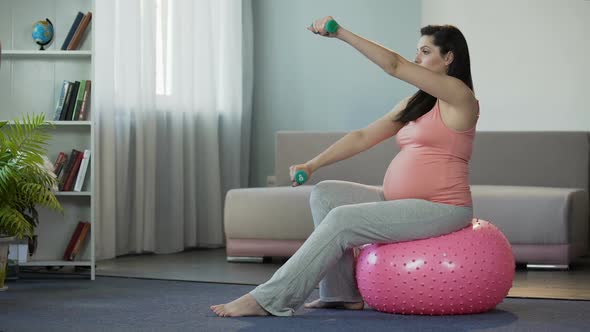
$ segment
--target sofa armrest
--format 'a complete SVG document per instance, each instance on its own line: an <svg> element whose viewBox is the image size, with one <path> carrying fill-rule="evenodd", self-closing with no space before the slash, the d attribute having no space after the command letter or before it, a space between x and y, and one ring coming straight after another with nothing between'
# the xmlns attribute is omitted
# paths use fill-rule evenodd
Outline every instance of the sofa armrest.
<svg viewBox="0 0 590 332"><path fill-rule="evenodd" d="M518 186L471 185L475 217L490 221L504 233L511 244L535 244L546 245L571 244L575 246L577 251L585 252L588 247L589 216L588 193L585 189Z"/></svg>
<svg viewBox="0 0 590 332"><path fill-rule="evenodd" d="M225 202L224 213L225 238L289 240L305 240L313 232L314 226L310 208L309 200L313 186L303 186L294 187L241 188L228 191Z"/></svg>

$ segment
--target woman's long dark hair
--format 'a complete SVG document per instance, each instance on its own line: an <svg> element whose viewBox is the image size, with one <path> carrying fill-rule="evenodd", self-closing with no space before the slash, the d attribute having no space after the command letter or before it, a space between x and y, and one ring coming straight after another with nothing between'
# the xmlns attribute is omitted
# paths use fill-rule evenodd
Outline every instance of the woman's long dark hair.
<svg viewBox="0 0 590 332"><path fill-rule="evenodd" d="M440 52L443 57L450 51L453 52L454 58L448 68L447 74L457 78L464 82L473 91L473 86L470 67L470 58L467 43L463 35L459 29L451 25L429 25L424 27L420 31L422 36L433 36L433 43L440 48ZM398 114L396 121L406 123L417 119L432 109L437 101L435 97L419 89L410 99L405 109Z"/></svg>

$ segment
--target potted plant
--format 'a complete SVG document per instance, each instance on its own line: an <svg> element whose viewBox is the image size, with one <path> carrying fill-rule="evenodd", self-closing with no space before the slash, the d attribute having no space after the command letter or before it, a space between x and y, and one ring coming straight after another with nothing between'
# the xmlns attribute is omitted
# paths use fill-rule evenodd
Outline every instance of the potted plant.
<svg viewBox="0 0 590 332"><path fill-rule="evenodd" d="M22 122L16 119L10 124L5 121L0 121L0 288L3 290L7 264L8 244L15 238L19 239L32 236L39 221L36 206L42 206L63 213L63 208L53 193L57 186L57 180L52 168L51 163L45 156L46 151L45 146L50 137L46 130L51 125L45 121L45 114L31 116L23 116Z"/></svg>

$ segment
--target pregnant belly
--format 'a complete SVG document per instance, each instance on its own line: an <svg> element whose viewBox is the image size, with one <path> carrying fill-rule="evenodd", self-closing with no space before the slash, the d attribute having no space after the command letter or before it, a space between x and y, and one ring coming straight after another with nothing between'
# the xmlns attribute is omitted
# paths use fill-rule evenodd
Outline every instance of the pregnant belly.
<svg viewBox="0 0 590 332"><path fill-rule="evenodd" d="M424 199L433 201L450 200L457 198L464 200L470 195L470 189L468 183L468 164L463 160L451 157L447 154L438 154L434 152L414 150L401 150L391 162L384 177L383 184L384 195L387 200L413 198Z"/></svg>

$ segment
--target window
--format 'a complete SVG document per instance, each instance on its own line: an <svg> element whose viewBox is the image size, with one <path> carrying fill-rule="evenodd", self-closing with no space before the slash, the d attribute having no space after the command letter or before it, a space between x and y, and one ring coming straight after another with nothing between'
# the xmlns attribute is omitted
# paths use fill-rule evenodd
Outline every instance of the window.
<svg viewBox="0 0 590 332"><path fill-rule="evenodd" d="M166 0L157 0L156 3L156 72L156 80L155 84L156 90L156 95L170 96L172 92L171 65L171 53L172 33L170 23L171 22L170 15L172 13L171 6L174 1Z"/></svg>

